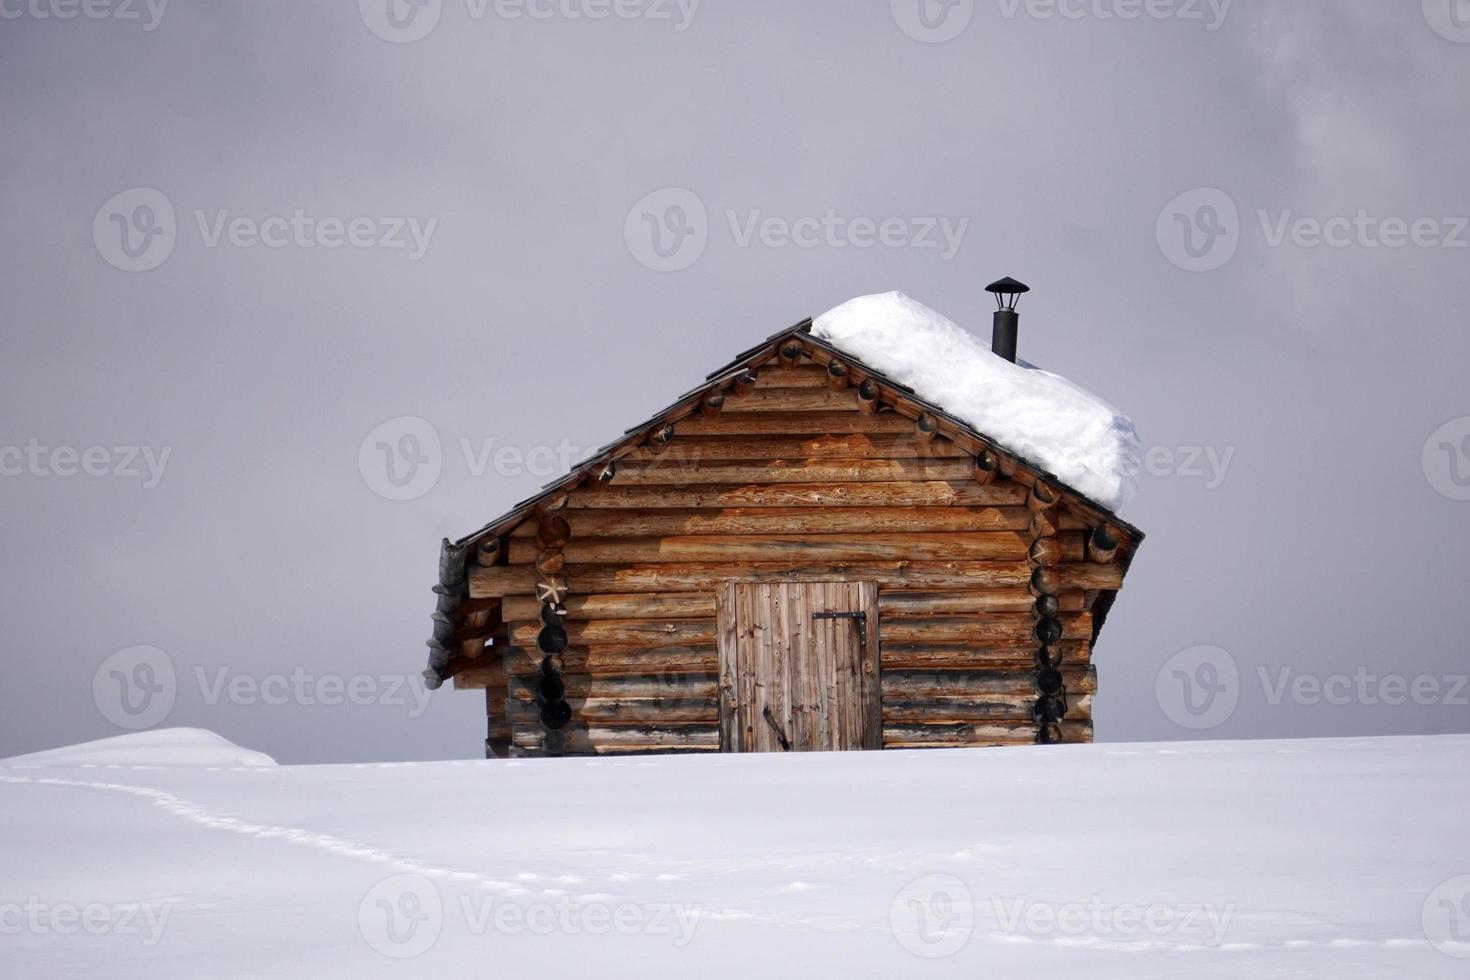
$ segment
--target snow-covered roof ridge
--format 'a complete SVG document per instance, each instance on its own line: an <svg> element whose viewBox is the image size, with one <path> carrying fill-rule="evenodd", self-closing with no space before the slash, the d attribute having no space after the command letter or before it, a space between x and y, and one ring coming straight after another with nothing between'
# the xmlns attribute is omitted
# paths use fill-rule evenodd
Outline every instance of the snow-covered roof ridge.
<svg viewBox="0 0 1470 980"><path fill-rule="evenodd" d="M814 319L811 334L848 352L975 429L1115 513L1133 497L1142 463L1142 445L1131 419L1106 402L1067 379L1023 362L1014 364L992 353L988 344L929 307L897 291L855 297Z"/></svg>

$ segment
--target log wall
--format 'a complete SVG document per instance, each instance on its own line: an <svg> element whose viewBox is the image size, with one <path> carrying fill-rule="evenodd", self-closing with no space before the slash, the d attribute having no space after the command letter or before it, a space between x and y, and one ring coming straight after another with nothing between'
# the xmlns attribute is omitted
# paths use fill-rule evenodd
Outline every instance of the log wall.
<svg viewBox="0 0 1470 980"><path fill-rule="evenodd" d="M1091 664L1092 604L1100 591L1120 586L1124 565L1091 538L1087 521L1064 506L1038 504L1033 489L922 424L861 397L857 384L838 384L828 366L803 358L793 367L772 360L725 393L721 404L671 424L590 482L561 495L480 553L469 569L469 596L500 603L499 634L491 638L491 655L456 676L457 687L485 687L493 727L498 717L514 754L720 750L716 591L727 580L877 582L884 747L1028 744L1047 726L1035 715L1040 648L1058 666L1064 686L1053 736L1063 741L1089 741L1096 676ZM552 661L564 681L572 722L549 737L538 708L537 683L547 654L538 648L547 603L558 610L566 646ZM1056 623L1057 635L1038 638L1038 621Z"/></svg>

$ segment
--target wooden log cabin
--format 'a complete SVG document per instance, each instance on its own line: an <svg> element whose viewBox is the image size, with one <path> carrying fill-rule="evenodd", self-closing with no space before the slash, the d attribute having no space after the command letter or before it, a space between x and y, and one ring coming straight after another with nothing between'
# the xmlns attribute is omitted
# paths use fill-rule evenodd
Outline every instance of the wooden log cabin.
<svg viewBox="0 0 1470 980"><path fill-rule="evenodd" d="M832 750L1090 742L1097 677L1091 654L1143 534L1110 509L924 396L923 384L904 384L815 332L808 319L747 350L667 408L499 519L442 548L427 685L483 691L488 715L487 757L678 752ZM1014 356L1014 297L997 315L994 357Z"/></svg>

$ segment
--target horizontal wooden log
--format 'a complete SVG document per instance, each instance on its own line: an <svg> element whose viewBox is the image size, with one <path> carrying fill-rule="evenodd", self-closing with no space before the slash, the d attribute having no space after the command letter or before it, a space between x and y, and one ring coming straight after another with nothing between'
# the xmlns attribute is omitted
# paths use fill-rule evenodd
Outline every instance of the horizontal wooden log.
<svg viewBox="0 0 1470 980"><path fill-rule="evenodd" d="M570 493L569 508L578 509L634 508L639 509L668 508L902 506L1013 506L1025 503L1025 492L1012 484L983 486L967 481L882 481L874 482L815 484L780 484L672 487L631 487L600 484Z"/></svg>
<svg viewBox="0 0 1470 980"><path fill-rule="evenodd" d="M759 412L813 412L856 411L858 407L857 395L851 390L834 391L825 387L785 389L760 386L758 378L756 388L746 395L731 399L726 404L722 415L736 413Z"/></svg>
<svg viewBox="0 0 1470 980"><path fill-rule="evenodd" d="M882 588L926 591L1025 588L1031 577L1031 569L1022 561L912 561L902 560L858 562L747 562L641 563L625 566L582 564L567 569L574 591L585 594L605 592L628 593L712 591L722 583L734 580L810 582L842 580L877 582ZM469 594L475 598L494 598L534 594L536 576L530 565L469 569ZM1115 589L1121 586L1122 568L1116 565L1102 566L1086 563L1058 565L1061 589Z"/></svg>
<svg viewBox="0 0 1470 980"><path fill-rule="evenodd" d="M453 679L455 690L483 690L503 687L505 683L505 672L499 660L486 660L474 666L463 669L455 673Z"/></svg>
<svg viewBox="0 0 1470 980"><path fill-rule="evenodd" d="M1032 719L1033 698L942 699L931 700L915 699L885 699L882 708L882 721L889 725L912 724L934 724L1005 720L1027 723ZM1093 694L1068 695L1066 719L1082 720L1091 718Z"/></svg>
<svg viewBox="0 0 1470 980"><path fill-rule="evenodd" d="M563 754L572 755L601 754L623 754L636 751L719 751L719 731L716 725L614 725L606 723L589 726L574 721L560 732L564 747ZM514 725L512 744L518 749L536 752L544 751L546 733L538 726Z"/></svg>
<svg viewBox="0 0 1470 980"><path fill-rule="evenodd" d="M965 671L1000 668L1026 671L1034 669L1037 650L1035 643L970 645L940 644L912 644L884 642L881 651L881 665L884 670ZM1064 665L1085 665L1089 660L1091 651L1089 640L1063 640L1056 646Z"/></svg>
<svg viewBox="0 0 1470 980"><path fill-rule="evenodd" d="M620 564L649 562L786 561L796 564L818 561L931 560L985 560L1025 558L1028 548L1025 535L1009 531L977 532L850 534L682 535L658 537L577 539L569 542L564 551L568 564ZM516 539L511 542L509 560L513 565L535 559L534 543ZM1081 532L1066 532L1058 539L1069 557L1081 557L1083 546ZM569 568L567 575L571 591L592 592L576 583Z"/></svg>
<svg viewBox="0 0 1470 980"><path fill-rule="evenodd" d="M1023 722L991 721L993 722L920 724L916 723L883 724L883 741L885 749L938 747L1027 745L1035 743L1036 729L1034 723ZM1091 721L1068 721L1061 724L1063 742L1091 742L1093 729Z"/></svg>
<svg viewBox="0 0 1470 980"><path fill-rule="evenodd" d="M755 412L733 413L726 411L715 417L695 416L680 420L676 425L676 436L710 435L836 435L858 433L876 434L881 433L910 434L913 421L894 415L863 416L849 412ZM733 405L737 399L732 397L725 405Z"/></svg>
<svg viewBox="0 0 1470 980"><path fill-rule="evenodd" d="M859 483L909 481L959 481L969 477L971 465L963 459L895 459L732 461L703 461L681 458L671 452L656 462L621 462L610 482L611 486L677 486L765 483Z"/></svg>
<svg viewBox="0 0 1470 980"><path fill-rule="evenodd" d="M958 616L915 618L892 618L880 620L880 635L883 642L904 643L961 644L1022 643L1032 636L1037 623L1033 616L1024 614L994 613L975 616ZM1077 613L1057 619L1062 627L1064 639L1091 639L1091 614Z"/></svg>
<svg viewBox="0 0 1470 980"><path fill-rule="evenodd" d="M558 657L566 673L597 677L672 677L700 673L714 676L718 669L718 652L714 645L687 647L641 647L594 645L567 649ZM515 676L533 676L539 674L542 654L532 648L512 647L505 652L505 674Z"/></svg>
<svg viewBox="0 0 1470 980"><path fill-rule="evenodd" d="M1037 696L1034 686L1035 670L951 672L894 671L885 664L880 676L883 699L984 698L1028 698L1034 701ZM1067 694L1094 694L1097 689L1097 672L1093 665L1063 666L1061 671Z"/></svg>
<svg viewBox="0 0 1470 980"><path fill-rule="evenodd" d="M659 452L645 446L632 449L623 459L629 462L657 462L667 466L705 462L744 460L748 461L841 459L944 458L969 460L969 455L951 443L941 440L925 445L911 434L898 435L882 433L809 436L738 437L677 437Z"/></svg>
<svg viewBox="0 0 1470 980"><path fill-rule="evenodd" d="M568 623L565 628L569 645L574 646L595 644L649 647L668 646L688 646L714 643L716 631L714 622L710 620L648 620L624 619L620 620L596 620ZM541 628L539 624L514 625L509 634L512 644L524 647L535 647L537 636Z"/></svg>
<svg viewBox="0 0 1470 980"><path fill-rule="evenodd" d="M650 677L592 677L568 673L563 676L566 701L591 698L633 700L640 699L712 699L718 696L718 683L716 674L701 672L686 674L673 674ZM536 677L512 675L508 681L508 694L511 699L534 700L536 696Z"/></svg>
<svg viewBox="0 0 1470 980"><path fill-rule="evenodd" d="M785 367L772 363L758 369L755 385L756 389L774 388L779 389L811 389L827 387L827 371L825 367L815 364L805 364L794 367Z"/></svg>
<svg viewBox="0 0 1470 980"><path fill-rule="evenodd" d="M574 510L569 515L574 539L603 537L650 536L693 534L853 533L1025 530L1030 513L1023 507L950 507L743 508L703 509L699 508Z"/></svg>
<svg viewBox="0 0 1470 980"><path fill-rule="evenodd" d="M569 595L564 603L564 620L619 619L695 618L713 619L715 615L714 593L683 592L666 594L623 594ZM509 622L535 622L541 614L541 604L529 595L505 598L502 608L502 617Z"/></svg>
<svg viewBox="0 0 1470 980"><path fill-rule="evenodd" d="M713 696L702 698L676 696L663 698L637 699L602 698L567 698L574 716L590 724L602 723L637 722L648 724L695 724L718 725L719 701ZM539 722L540 706L532 701L513 698L508 702L506 713L509 721L532 724Z"/></svg>
<svg viewBox="0 0 1470 980"><path fill-rule="evenodd" d="M1033 611L1035 600L1027 592L1017 589L1005 590L981 590L938 593L891 591L882 591L879 595L879 609L882 616L888 618L923 617L988 613L1025 613ZM1079 612L1085 608L1085 598L1083 592L1074 590L1058 595L1058 611ZM504 609L511 609L509 599ZM507 619L518 618L505 613Z"/></svg>
<svg viewBox="0 0 1470 980"><path fill-rule="evenodd" d="M748 562L637 563L630 565L584 564L570 567L566 574L574 594L710 591L731 580L808 582L831 581L874 581L882 587L924 590L959 590L1025 587L1032 573L1024 561L897 561L853 562ZM471 596L502 596L531 594L534 587L534 573L529 566L503 566L493 569L472 569L468 578Z"/></svg>

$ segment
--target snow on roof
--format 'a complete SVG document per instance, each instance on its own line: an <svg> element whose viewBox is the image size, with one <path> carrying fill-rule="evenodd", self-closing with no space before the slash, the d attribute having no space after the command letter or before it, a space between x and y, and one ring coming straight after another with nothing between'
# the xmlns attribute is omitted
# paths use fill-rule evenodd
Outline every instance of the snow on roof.
<svg viewBox="0 0 1470 980"><path fill-rule="evenodd" d="M1066 379L1023 362L1014 364L992 353L988 344L937 312L897 291L856 297L813 320L812 335L842 348L1018 455L1055 475L1059 480L1116 513L1133 497L1142 463L1141 441L1131 420L1109 404Z"/></svg>

